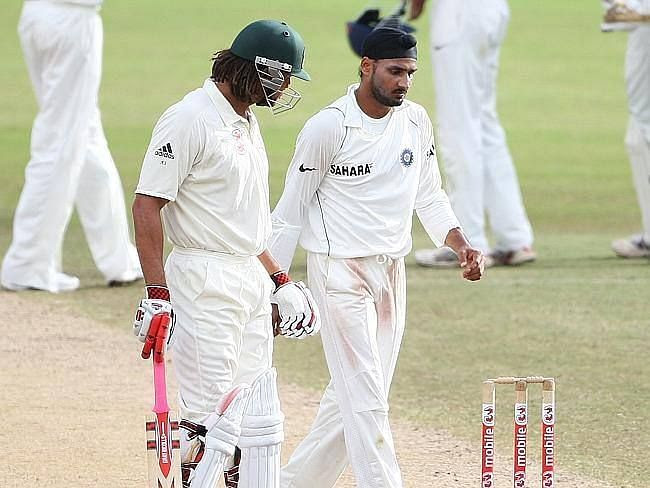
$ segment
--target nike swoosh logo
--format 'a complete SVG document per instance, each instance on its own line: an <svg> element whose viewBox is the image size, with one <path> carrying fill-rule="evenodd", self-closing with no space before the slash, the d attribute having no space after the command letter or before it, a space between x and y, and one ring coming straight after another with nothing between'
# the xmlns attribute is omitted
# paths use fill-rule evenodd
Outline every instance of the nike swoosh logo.
<svg viewBox="0 0 650 488"><path fill-rule="evenodd" d="M298 168L300 172L313 171L314 171L318 168L305 168L303 164L301 164L299 168Z"/></svg>

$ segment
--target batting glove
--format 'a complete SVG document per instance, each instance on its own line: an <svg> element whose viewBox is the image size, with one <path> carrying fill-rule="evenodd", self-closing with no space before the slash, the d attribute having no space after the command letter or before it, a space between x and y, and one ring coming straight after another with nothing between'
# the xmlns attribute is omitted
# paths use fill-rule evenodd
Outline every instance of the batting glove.
<svg viewBox="0 0 650 488"><path fill-rule="evenodd" d="M146 298L141 299L137 310L135 314L133 325L133 332L141 342L145 342L150 331L152 320L156 316L162 314L167 314L170 318L169 330L166 343L169 348L173 343L173 335L176 319L170 301L170 296L168 288L163 285L147 285L145 289Z"/></svg>
<svg viewBox="0 0 650 488"><path fill-rule="evenodd" d="M281 334L289 338L302 339L318 333L320 329L320 315L316 304L311 293L302 282L293 282L285 272L279 272L270 276L276 286L272 296L272 302L277 304L280 320L277 326Z"/></svg>

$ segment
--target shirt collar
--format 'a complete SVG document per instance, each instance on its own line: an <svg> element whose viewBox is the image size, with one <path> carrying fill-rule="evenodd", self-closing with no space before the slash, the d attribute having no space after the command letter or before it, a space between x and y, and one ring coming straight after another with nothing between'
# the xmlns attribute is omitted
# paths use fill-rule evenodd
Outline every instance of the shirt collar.
<svg viewBox="0 0 650 488"><path fill-rule="evenodd" d="M242 122L248 125L250 121L236 113L234 109L228 100L224 96L210 77L204 81L203 88L206 92L215 106L218 113L225 125L233 125L238 122ZM251 121L251 125L254 125L255 118L250 111L251 115L250 119Z"/></svg>
<svg viewBox="0 0 650 488"><path fill-rule="evenodd" d="M362 127L361 109L358 104L356 99L355 92L359 86L358 82L349 86L347 90L347 106L345 111L344 122L344 126L349 127L355 127L359 128Z"/></svg>

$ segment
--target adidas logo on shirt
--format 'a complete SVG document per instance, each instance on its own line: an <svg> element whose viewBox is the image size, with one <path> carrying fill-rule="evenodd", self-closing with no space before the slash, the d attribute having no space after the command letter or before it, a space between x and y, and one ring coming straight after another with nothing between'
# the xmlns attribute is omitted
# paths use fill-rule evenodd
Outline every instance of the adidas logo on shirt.
<svg viewBox="0 0 650 488"><path fill-rule="evenodd" d="M172 159L174 159L174 156L172 152L171 144L167 143L155 151L154 155Z"/></svg>

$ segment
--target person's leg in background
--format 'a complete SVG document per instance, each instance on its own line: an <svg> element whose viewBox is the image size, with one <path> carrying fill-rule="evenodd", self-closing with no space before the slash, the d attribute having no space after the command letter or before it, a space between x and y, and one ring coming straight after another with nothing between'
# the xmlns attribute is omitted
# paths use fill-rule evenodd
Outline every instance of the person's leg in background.
<svg viewBox="0 0 650 488"><path fill-rule="evenodd" d="M637 26L629 35L626 56L625 70L629 110L630 114L625 142L631 166L633 179L642 218L642 231L638 234L612 241L612 248L618 256L630 258L650 257L650 92L648 88L650 84L650 26Z"/></svg>
<svg viewBox="0 0 650 488"><path fill-rule="evenodd" d="M93 90L95 106L91 113L89 124L88 144L83 169L81 173L75 201L76 207L95 263L109 284L118 284L131 282L142 277L137 252L131 241L122 185L120 177L110 152L104 133L99 109L97 105L102 65L103 32L101 18L97 14L92 47L93 55L93 79L96 84Z"/></svg>
<svg viewBox="0 0 650 488"><path fill-rule="evenodd" d="M469 241L484 253L490 251L485 231L485 204L482 122L480 118L482 86L484 75L483 45L485 41L481 20L481 9L472 2L458 2L454 0L441 0L435 3L431 16L431 37L436 107L436 143L445 177L445 186L453 209ZM416 262L422 266L441 267L458 266L457 256L450 248L442 247L437 249L422 249L415 252Z"/></svg>
<svg viewBox="0 0 650 488"><path fill-rule="evenodd" d="M500 48L505 38L509 17L509 9L505 0L489 0L490 8L485 10L481 19L486 36L481 99L481 116L483 140L482 149L482 159L484 163L485 190L484 195L486 209L495 241L491 254L496 264L520 264L534 260L536 256L532 250L533 235L531 226L525 210L516 172L506 140L505 132L500 123L497 112L497 84Z"/></svg>
<svg viewBox="0 0 650 488"><path fill-rule="evenodd" d="M10 289L36 288L55 292L76 289L79 285L78 279L61 273L60 257L64 233L70 217L87 146L89 117L94 105L92 59L87 47L91 45L94 10L44 2L26 2L19 25L19 32L25 58L38 101L39 111L33 124L31 142L31 157L25 172L25 183L14 216L12 243L3 260L1 280L3 286Z"/></svg>

